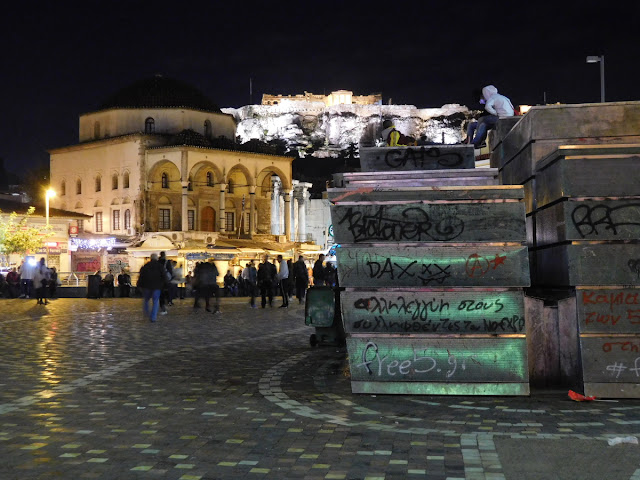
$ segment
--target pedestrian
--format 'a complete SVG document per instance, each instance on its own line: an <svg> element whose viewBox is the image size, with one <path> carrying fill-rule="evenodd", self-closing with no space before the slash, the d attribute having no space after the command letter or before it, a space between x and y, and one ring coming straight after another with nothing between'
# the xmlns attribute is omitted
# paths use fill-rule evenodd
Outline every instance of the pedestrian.
<svg viewBox="0 0 640 480"><path fill-rule="evenodd" d="M260 288L261 298L261 304L262 308L265 308L268 297L269 306L273 307L273 289L277 274L276 267L268 260L269 256L265 254L263 262L259 265L257 274L258 286Z"/></svg>
<svg viewBox="0 0 640 480"><path fill-rule="evenodd" d="M56 267L51 267L50 269L49 292L49 298L55 298L57 293L57 288L60 284Z"/></svg>
<svg viewBox="0 0 640 480"><path fill-rule="evenodd" d="M130 296L131 288L131 278L127 270L123 269L118 276L119 293L121 298L127 298Z"/></svg>
<svg viewBox="0 0 640 480"><path fill-rule="evenodd" d="M279 283L280 288L280 292L282 296L282 304L279 308L287 308L289 304L289 271L287 263L284 259L282 255L278 255L277 260L279 263L279 270L277 274L277 279Z"/></svg>
<svg viewBox="0 0 640 480"><path fill-rule="evenodd" d="M225 297L228 296L237 296L237 284L236 280L229 269L223 279L224 287L224 293Z"/></svg>
<svg viewBox="0 0 640 480"><path fill-rule="evenodd" d="M160 314L165 315L168 313L166 306L172 304L171 300L169 296L169 288L170 282L172 278L172 266L168 260L164 251L161 251L158 260L160 264L165 270L165 277L166 281L159 300L160 308Z"/></svg>
<svg viewBox="0 0 640 480"><path fill-rule="evenodd" d="M15 266L7 275L6 280L8 285L10 298L17 298L20 294L20 277Z"/></svg>
<svg viewBox="0 0 640 480"><path fill-rule="evenodd" d="M255 303L257 279L258 273L253 260L251 260L246 266L242 273L243 278L245 286L247 293L250 297L250 304L251 308L257 308Z"/></svg>
<svg viewBox="0 0 640 480"><path fill-rule="evenodd" d="M171 287L172 291L171 295L173 299L178 298L183 299L185 298L184 291L184 287L179 285L184 285L185 280L184 275L184 271L181 263L179 266L176 261L172 261L173 269L173 274L171 282Z"/></svg>
<svg viewBox="0 0 640 480"><path fill-rule="evenodd" d="M110 293L112 298L116 297L115 296L115 291L114 278L113 274L110 269L106 274L102 280L103 290L103 295L100 295L106 297L107 293Z"/></svg>
<svg viewBox="0 0 640 480"><path fill-rule="evenodd" d="M194 270L194 281L196 289L194 304L193 309L199 309L199 298L205 298L205 310L211 313L210 302L211 295L215 297L215 303L213 313L221 313L219 299L220 295L217 283L217 278L219 274L217 268L213 262L202 262L197 264Z"/></svg>
<svg viewBox="0 0 640 480"><path fill-rule="evenodd" d="M46 305L50 302L47 301L47 294L49 283L50 275L48 267L46 265L45 259L43 256L40 261L37 265L34 272L33 282L35 286L36 293L37 299L37 304Z"/></svg>
<svg viewBox="0 0 640 480"><path fill-rule="evenodd" d="M187 275L185 276L184 287L184 295L188 297L193 295L195 291L193 281L194 280L192 271L189 271Z"/></svg>
<svg viewBox="0 0 640 480"><path fill-rule="evenodd" d="M161 293L165 286L166 282L166 271L163 266L159 263L157 254L153 253L150 257L150 261L145 264L140 270L138 282L137 286L142 289L143 299L143 313L148 316L151 322L155 322L157 318L159 307L159 300ZM153 301L151 311L149 311L148 304L149 300Z"/></svg>
<svg viewBox="0 0 640 480"><path fill-rule="evenodd" d="M325 256L324 254L320 254L318 258L314 264L313 271L313 283L315 287L323 286L325 282L325 269L323 264Z"/></svg>
<svg viewBox="0 0 640 480"><path fill-rule="evenodd" d="M488 114L482 116L476 121L470 122L467 128L467 137L462 143L472 143L476 149L481 148L486 139L488 130L493 129L496 125L499 118L514 117L515 109L509 98L503 95L499 94L497 88L492 85L487 85L482 90L482 97L479 102L484 105L484 109Z"/></svg>
<svg viewBox="0 0 640 480"><path fill-rule="evenodd" d="M337 283L337 270L333 265L331 262L327 262L325 269L325 285L332 287L335 287Z"/></svg>
<svg viewBox="0 0 640 480"><path fill-rule="evenodd" d="M9 290L8 283L6 279L2 273L0 273L0 296L7 297L9 296Z"/></svg>
<svg viewBox="0 0 640 480"><path fill-rule="evenodd" d="M98 286L98 297L96 298L102 298L104 294L104 285L102 281L102 277L101 272L102 271L98 270L94 273L94 277L96 277L96 283Z"/></svg>
<svg viewBox="0 0 640 480"><path fill-rule="evenodd" d="M296 296L300 304L304 302L306 291L309 284L309 280L308 269L301 254L298 259L293 266L293 272L295 283Z"/></svg>
<svg viewBox="0 0 640 480"><path fill-rule="evenodd" d="M287 291L289 299L290 301L293 297L295 292L295 284L292 271L293 271L293 266L292 259L288 259L287 262L286 261L289 273L288 286L288 291Z"/></svg>
<svg viewBox="0 0 640 480"><path fill-rule="evenodd" d="M28 299L34 295L33 288L34 290L34 284L33 280L35 273L35 268L36 264L34 260L30 258L26 258L22 263L20 269L20 275L22 291L20 298L26 298Z"/></svg>
<svg viewBox="0 0 640 480"><path fill-rule="evenodd" d="M247 288L245 282L243 275L244 271L245 270L241 268L238 273L236 279L238 291L238 296L247 296L248 294Z"/></svg>

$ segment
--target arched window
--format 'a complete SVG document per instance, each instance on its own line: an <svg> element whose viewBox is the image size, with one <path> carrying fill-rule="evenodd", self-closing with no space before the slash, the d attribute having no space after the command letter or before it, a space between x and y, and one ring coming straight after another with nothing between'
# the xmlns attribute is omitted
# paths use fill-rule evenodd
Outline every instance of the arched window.
<svg viewBox="0 0 640 480"><path fill-rule="evenodd" d="M66 183L64 180L61 182L60 191L60 195L63 196L66 194Z"/></svg>
<svg viewBox="0 0 640 480"><path fill-rule="evenodd" d="M80 179L78 179L76 183L76 194L81 194L82 192L82 183Z"/></svg>
<svg viewBox="0 0 640 480"><path fill-rule="evenodd" d="M131 227L131 213L129 209L126 209L124 213L124 228L126 229L130 229Z"/></svg>
<svg viewBox="0 0 640 480"><path fill-rule="evenodd" d="M129 172L125 172L123 175L123 188L129 188Z"/></svg>
<svg viewBox="0 0 640 480"><path fill-rule="evenodd" d="M112 189L114 190L118 189L118 176L117 174L113 174L112 179Z"/></svg>
<svg viewBox="0 0 640 480"><path fill-rule="evenodd" d="M148 117L145 121L145 133L147 134L151 134L155 132L155 122L153 118L152 117Z"/></svg>
<svg viewBox="0 0 640 480"><path fill-rule="evenodd" d="M212 132L211 123L209 120L205 120L204 125L204 135L207 139L211 139L212 135Z"/></svg>
<svg viewBox="0 0 640 480"><path fill-rule="evenodd" d="M101 177L99 174L95 179L95 190L96 192L100 192L101 190Z"/></svg>
<svg viewBox="0 0 640 480"><path fill-rule="evenodd" d="M167 173L165 172L163 172L161 178L161 187L164 188L169 188L169 178Z"/></svg>
<svg viewBox="0 0 640 480"><path fill-rule="evenodd" d="M212 187L214 186L213 180L213 176L212 172L207 172L206 175L206 182L207 186Z"/></svg>
<svg viewBox="0 0 640 480"><path fill-rule="evenodd" d="M228 181L228 192L229 194L233 194L234 192L234 185L232 180L230 178Z"/></svg>
<svg viewBox="0 0 640 480"><path fill-rule="evenodd" d="M99 139L100 137L100 123L97 121L95 121L94 124L94 137L95 139Z"/></svg>

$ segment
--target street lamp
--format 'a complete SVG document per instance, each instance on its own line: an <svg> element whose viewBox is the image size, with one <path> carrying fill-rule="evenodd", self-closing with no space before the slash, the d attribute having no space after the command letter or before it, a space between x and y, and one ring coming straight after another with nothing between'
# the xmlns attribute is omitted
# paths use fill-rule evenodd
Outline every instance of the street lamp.
<svg viewBox="0 0 640 480"><path fill-rule="evenodd" d="M52 189L51 188L46 191L46 225L49 226L49 204L50 198L52 198L56 196L56 192Z"/></svg>
<svg viewBox="0 0 640 480"><path fill-rule="evenodd" d="M601 102L605 104L605 85L604 62L604 55L599 56L586 56L586 63L600 63L601 90Z"/></svg>

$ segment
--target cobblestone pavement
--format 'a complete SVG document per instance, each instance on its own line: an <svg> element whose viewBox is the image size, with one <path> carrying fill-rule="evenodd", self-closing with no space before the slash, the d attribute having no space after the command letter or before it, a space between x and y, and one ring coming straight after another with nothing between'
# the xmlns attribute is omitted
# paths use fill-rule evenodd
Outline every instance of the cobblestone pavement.
<svg viewBox="0 0 640 480"><path fill-rule="evenodd" d="M607 445L609 437L640 436L640 400L580 403L569 401L566 392L536 392L530 397L466 397L351 395L344 348L309 346L309 336L315 330L304 325L303 307L292 301L291 308L250 309L243 299L223 299L221 315L192 310L189 299L173 307L154 324L142 317L140 299L57 299L47 306L37 306L34 300L4 300L0 300L0 479L264 479L592 479L640 480L640 446L631 444Z"/></svg>

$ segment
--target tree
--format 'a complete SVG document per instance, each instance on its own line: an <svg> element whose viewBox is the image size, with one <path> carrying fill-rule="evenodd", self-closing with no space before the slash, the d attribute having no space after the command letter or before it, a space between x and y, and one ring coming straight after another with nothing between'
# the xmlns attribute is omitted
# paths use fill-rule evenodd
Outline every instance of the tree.
<svg viewBox="0 0 640 480"><path fill-rule="evenodd" d="M13 212L7 216L0 211L0 253L5 255L12 254L24 254L28 252L32 252L42 247L45 239L53 235L50 225L43 228L38 228L27 225L31 216L35 212L35 207L29 207L28 211L22 218L18 220L18 214Z"/></svg>

